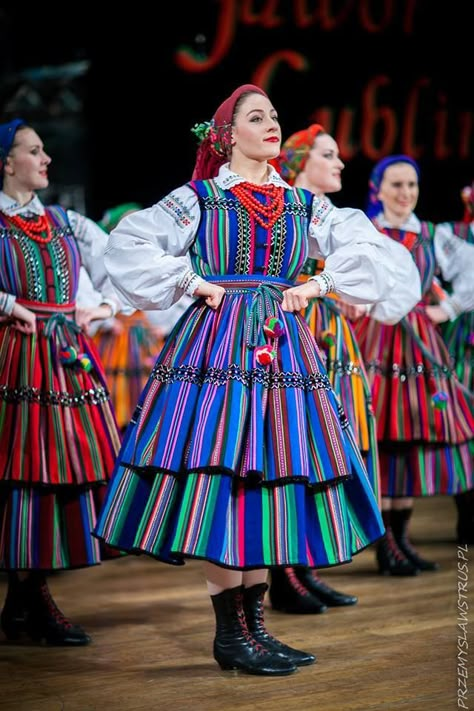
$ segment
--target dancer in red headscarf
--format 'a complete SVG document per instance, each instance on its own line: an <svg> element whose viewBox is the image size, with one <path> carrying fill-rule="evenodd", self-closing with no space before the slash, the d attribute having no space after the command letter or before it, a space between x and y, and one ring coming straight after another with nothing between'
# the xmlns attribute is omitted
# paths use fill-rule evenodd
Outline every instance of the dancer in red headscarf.
<svg viewBox="0 0 474 711"><path fill-rule="evenodd" d="M399 279L400 258L412 290L399 315L414 305L420 296L418 274L406 250L381 236L361 211L337 209L308 192L290 187L268 163L280 151L281 133L276 110L263 90L253 85L243 85L220 106L209 123L194 128L201 141L192 180L148 209L126 217L110 235L105 263L115 287L138 309L168 308L184 291L196 299L165 342L129 425L95 535L120 549L146 553L170 564L183 565L188 557L202 559L216 619L214 657L222 668L264 675L286 675L316 660L312 654L293 649L270 635L264 626L264 601L268 568L275 566L328 566L350 561L353 555L383 535L380 514L357 445L328 378L313 336L301 312L312 299L333 290L356 302L387 300ZM296 281L308 256L325 257L327 268L301 285Z"/></svg>

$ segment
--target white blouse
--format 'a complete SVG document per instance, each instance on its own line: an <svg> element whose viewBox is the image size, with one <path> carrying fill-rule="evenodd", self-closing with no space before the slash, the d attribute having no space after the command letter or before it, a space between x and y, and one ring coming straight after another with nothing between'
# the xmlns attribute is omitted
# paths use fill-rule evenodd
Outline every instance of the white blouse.
<svg viewBox="0 0 474 711"><path fill-rule="evenodd" d="M113 314L122 309L122 303L108 275L104 265L104 252L107 241L108 234L93 221L72 210L67 210L67 215L79 249L82 264L87 272L94 287L101 294L101 303L110 305ZM37 195L26 205L21 206L4 192L0 190L0 210L10 216L44 215L44 206ZM16 299L16 295L0 292L0 310L7 314L11 314Z"/></svg>
<svg viewBox="0 0 474 711"><path fill-rule="evenodd" d="M433 240L435 255L435 259L444 280L451 283L452 293L449 297L440 302L440 306L448 313L450 320L454 320L463 312L472 310L474 306L474 290L473 286L474 264L474 246L454 234L450 223L441 223L436 226ZM401 229L419 234L422 228L421 222L413 212L401 227ZM392 226L381 213L376 219L377 223L382 227L390 228Z"/></svg>
<svg viewBox="0 0 474 711"><path fill-rule="evenodd" d="M436 260L445 281L450 282L452 289L452 294L440 302L440 306L448 313L450 320L455 320L461 313L474 310L474 244L470 243L454 234L451 223L438 223L435 229L434 243ZM474 229L474 220L470 226L472 232Z"/></svg>
<svg viewBox="0 0 474 711"><path fill-rule="evenodd" d="M335 292L351 303L375 303L371 316L395 323L412 309L422 296L419 273L407 249L379 232L362 211L348 208L338 208L314 196L313 212L309 228L309 256L325 260L325 272L330 276ZM197 233L200 220L200 209L197 195L188 185L176 189L153 206L124 217L110 235L105 252L105 264L115 289L138 309L167 309L183 295L183 284L189 283L189 263L187 254ZM219 187L226 189L244 181L242 177L230 171L227 163L215 179ZM289 188L277 172L271 169L269 182ZM200 277L193 280L193 290L202 282Z"/></svg>

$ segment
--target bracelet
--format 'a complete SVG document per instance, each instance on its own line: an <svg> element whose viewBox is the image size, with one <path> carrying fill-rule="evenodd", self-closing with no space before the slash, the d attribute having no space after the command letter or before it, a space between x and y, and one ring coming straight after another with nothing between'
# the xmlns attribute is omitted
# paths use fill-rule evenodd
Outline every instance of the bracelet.
<svg viewBox="0 0 474 711"><path fill-rule="evenodd" d="M329 272L323 270L320 274L309 278L315 281L316 281L320 287L320 296L324 296L329 293L335 291L335 283L333 278Z"/></svg>
<svg viewBox="0 0 474 711"><path fill-rule="evenodd" d="M16 296L5 292L0 292L0 311L9 316L11 315L16 301Z"/></svg>

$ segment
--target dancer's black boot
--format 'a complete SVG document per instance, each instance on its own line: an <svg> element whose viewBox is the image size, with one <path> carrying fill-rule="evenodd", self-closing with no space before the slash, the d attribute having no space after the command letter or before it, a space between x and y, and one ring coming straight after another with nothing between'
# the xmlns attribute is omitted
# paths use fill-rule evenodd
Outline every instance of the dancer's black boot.
<svg viewBox="0 0 474 711"><path fill-rule="evenodd" d="M256 640L248 630L243 604L243 585L227 589L216 595L210 595L216 618L216 632L213 650L215 659L223 670L240 670L250 674L274 676L289 675L297 670L296 665L288 659L270 651Z"/></svg>
<svg viewBox="0 0 474 711"><path fill-rule="evenodd" d="M474 489L454 496L454 499L458 515L456 528L457 542L459 545L474 544Z"/></svg>
<svg viewBox="0 0 474 711"><path fill-rule="evenodd" d="M24 584L19 578L17 572L8 572L8 584L7 593L2 611L0 615L0 622L1 628L7 640L12 641L16 641L20 639L25 631L25 612L24 589Z"/></svg>
<svg viewBox="0 0 474 711"><path fill-rule="evenodd" d="M275 567L271 569L271 580L269 592L270 601L272 609L291 614L318 614L323 613L329 608L318 597L312 594L298 578L294 568Z"/></svg>
<svg viewBox="0 0 474 711"><path fill-rule="evenodd" d="M376 556L379 573L384 575L401 576L413 576L418 574L419 570L404 554L400 549L394 537L391 525L392 517L391 519L392 510L384 510L382 514L386 532L382 539L380 539L376 546Z"/></svg>
<svg viewBox="0 0 474 711"><path fill-rule="evenodd" d="M298 666L303 666L312 664L316 662L315 656L306 652L292 648L276 639L267 631L264 621L264 598L269 586L265 583L261 583L244 589L244 609L248 630L255 640L260 643L270 651L279 655Z"/></svg>
<svg viewBox="0 0 474 711"><path fill-rule="evenodd" d="M49 645L70 646L80 646L89 644L91 639L80 626L71 623L59 609L51 595L46 581L43 575L38 573L31 573L24 584L26 614L25 625L27 633L33 641L39 642L44 641Z"/></svg>
<svg viewBox="0 0 474 711"><path fill-rule="evenodd" d="M399 548L408 560L420 571L435 571L439 569L439 565L437 562L426 560L419 555L411 543L408 537L408 526L413 510L411 507L404 509L392 509L391 516L392 524L392 528L395 540Z"/></svg>
<svg viewBox="0 0 474 711"><path fill-rule="evenodd" d="M315 570L304 567L302 568L295 568L295 573L302 584L314 595L322 602L329 607L347 606L357 604L358 597L340 592L332 588L320 579Z"/></svg>

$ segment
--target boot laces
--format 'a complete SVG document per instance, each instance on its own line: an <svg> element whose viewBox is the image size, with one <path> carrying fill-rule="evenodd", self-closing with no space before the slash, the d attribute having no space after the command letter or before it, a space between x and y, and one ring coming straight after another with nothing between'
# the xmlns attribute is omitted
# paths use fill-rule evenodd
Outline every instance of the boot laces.
<svg viewBox="0 0 474 711"><path fill-rule="evenodd" d="M309 591L298 578L295 572L294 568L286 568L285 573L292 588L301 596L307 597L310 593Z"/></svg>
<svg viewBox="0 0 474 711"><path fill-rule="evenodd" d="M242 630L244 636L246 640L255 650L259 655L269 654L269 651L260 643L253 637L248 628L247 621L245 615L245 611L243 605L243 595L239 594L237 597L237 616L239 624Z"/></svg>
<svg viewBox="0 0 474 711"><path fill-rule="evenodd" d="M398 546L398 545L393 535L393 533L390 529L386 529L386 540L389 551L395 559L396 561L401 562L407 560L405 556Z"/></svg>
<svg viewBox="0 0 474 711"><path fill-rule="evenodd" d="M69 619L65 617L61 610L59 609L51 595L51 594L46 584L42 584L40 589L41 595L43 599L46 604L48 612L55 621L59 625L66 628L71 629L73 626Z"/></svg>

